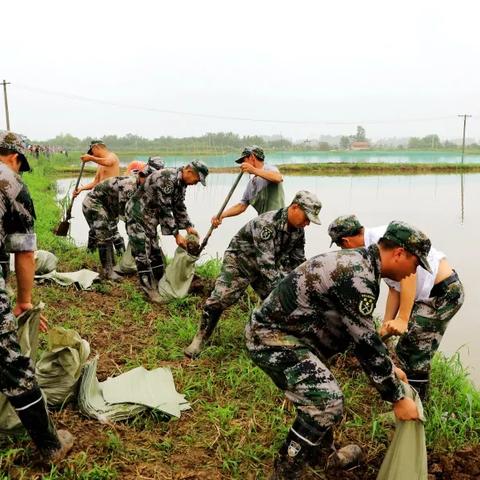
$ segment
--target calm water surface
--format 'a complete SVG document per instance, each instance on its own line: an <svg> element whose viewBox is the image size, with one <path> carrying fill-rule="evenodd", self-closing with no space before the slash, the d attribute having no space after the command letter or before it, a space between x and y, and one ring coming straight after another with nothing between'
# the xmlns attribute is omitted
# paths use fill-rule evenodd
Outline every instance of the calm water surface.
<svg viewBox="0 0 480 480"><path fill-rule="evenodd" d="M442 175L358 177L286 176L284 184L287 202L291 200L298 190L305 189L315 192L322 201L321 226L313 225L306 228L306 249L307 257L329 250L328 224L338 215L356 213L365 226L376 226L387 223L393 219L401 219L416 225L428 234L436 248L446 253L447 257L462 279L466 290L465 304L450 324L441 346L442 351L450 355L460 349L464 363L470 367L474 380L480 386L480 328L478 317L480 310L480 294L477 277L480 266L480 260L477 248L480 244L480 173L465 175ZM235 178L236 174L213 174L208 177L208 184L206 188L200 185L187 188L186 204L192 220L202 236L208 230L210 218L216 213ZM228 219L214 232L206 249L204 259L222 255L231 238L247 221L255 216L254 210L250 207L243 215ZM88 228L81 211L83 192L74 205L71 233L78 245L86 245ZM163 237L162 242L167 255L172 255L175 249L175 243L172 237ZM73 179L58 180L59 196L64 195ZM234 194L230 204L237 202L247 182L245 177ZM377 314L383 314L386 288L383 284L381 298L377 307ZM122 223L120 230L125 231Z"/></svg>

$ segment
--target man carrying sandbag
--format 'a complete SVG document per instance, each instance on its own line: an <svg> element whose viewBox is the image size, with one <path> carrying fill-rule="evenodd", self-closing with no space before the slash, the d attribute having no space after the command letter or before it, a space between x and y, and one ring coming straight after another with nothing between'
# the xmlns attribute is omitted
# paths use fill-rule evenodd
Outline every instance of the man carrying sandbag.
<svg viewBox="0 0 480 480"><path fill-rule="evenodd" d="M205 164L195 159L187 165L179 168L164 168L148 176L143 186L136 190L127 204L125 211L127 232L137 267L141 287L146 293L151 301L161 303L162 300L158 292L158 282L162 277L164 270L163 253L158 243L157 228L159 224L163 235L174 235L177 245L185 249L187 245L185 237L180 234L180 230L185 229L188 234L198 235L188 215L185 202L186 187L200 183L205 186L209 171Z"/></svg>
<svg viewBox="0 0 480 480"><path fill-rule="evenodd" d="M395 348L398 359L408 378L410 385L415 388L423 403L427 400L430 381L431 360L438 349L449 322L462 306L464 299L464 291L463 286L457 274L450 265L445 254L432 247L428 255L428 261L431 267L431 272L419 266L414 274L398 282L385 277L389 290L380 336L391 334L402 335ZM377 242L383 235L387 227L364 228L355 215L345 215L337 218L329 225L328 233L333 242L343 249L365 247Z"/></svg>
<svg viewBox="0 0 480 480"><path fill-rule="evenodd" d="M94 187L92 191L85 198L82 204L83 213L90 229L89 238L95 237L104 278L110 280L117 280L121 277L115 273L113 269L115 263L114 258L114 244L118 230L117 226L120 219L124 219L126 204L140 185L144 183L148 175L164 167L164 161L158 157L151 157L143 170L134 175L124 176L118 176L106 179Z"/></svg>
<svg viewBox="0 0 480 480"><path fill-rule="evenodd" d="M214 290L206 302L197 334L184 352L189 357L195 357L199 355L205 343L211 336L223 311L238 301L250 284L261 299L265 299L278 282L306 259L304 250L305 238L304 228L312 222L320 225L318 215L322 205L314 193L306 191L298 191L289 207L265 213L248 222L232 239L224 255L221 273L216 282Z"/></svg>
<svg viewBox="0 0 480 480"><path fill-rule="evenodd" d="M22 355L20 349L16 332L17 326L15 316L32 308L31 298L35 266L34 259L34 251L36 247L36 236L34 232L35 211L30 195L18 173L29 171L30 167L25 155L26 147L21 137L11 132L4 132L0 137L0 245L15 254L15 268L17 280L17 296L15 308L11 309L10 302L5 290L5 281L0 271L0 390L8 399L46 462L57 463L65 457L72 447L74 442L73 436L66 430L56 430L49 417L44 400L35 378L34 368L31 359Z"/></svg>
<svg viewBox="0 0 480 480"><path fill-rule="evenodd" d="M328 359L339 353L343 353L352 348L363 369L384 400L392 402L395 415L400 420L415 420L419 416L414 400L406 398L399 378L406 380L405 374L394 365L376 330L372 315L378 298L381 278L388 277L399 281L414 272L419 264L429 270L427 256L431 246L430 241L422 232L403 222L395 221L390 223L380 241L367 249L343 250L316 255L302 264L281 281L260 307L254 311L245 331L247 349L254 363L270 376L275 384L296 407L297 415L277 456L272 480L301 480L306 464L325 466L325 450L330 451L333 429L342 418L344 401L342 391L328 367ZM361 449L352 445L337 452L334 463L341 467L347 467L359 461Z"/></svg>

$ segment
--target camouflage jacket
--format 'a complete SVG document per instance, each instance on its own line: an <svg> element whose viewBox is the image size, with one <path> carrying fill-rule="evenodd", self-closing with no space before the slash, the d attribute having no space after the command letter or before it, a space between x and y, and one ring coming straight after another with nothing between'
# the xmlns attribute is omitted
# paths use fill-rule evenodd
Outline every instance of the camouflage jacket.
<svg viewBox="0 0 480 480"><path fill-rule="evenodd" d="M34 222L36 217L33 202L26 186L21 179L21 177L14 172L6 165L0 162L0 249L9 252L13 252L32 251L36 250L36 236L34 232Z"/></svg>
<svg viewBox="0 0 480 480"><path fill-rule="evenodd" d="M188 228L193 225L189 218L185 203L185 197L187 185L182 181L182 177L181 168L176 169L172 168L165 168L149 175L146 180L143 186L139 188L133 195L127 207L128 215L132 220L141 222L144 216L151 216L156 217L161 227L162 234L167 235L176 235L179 230Z"/></svg>
<svg viewBox="0 0 480 480"><path fill-rule="evenodd" d="M278 281L299 265L305 261L305 254L304 250L305 240L304 228L289 229L287 220L288 208L278 210L265 213L248 222L232 239L225 253L226 256L234 256L237 264L247 278L256 279L256 283L263 283L262 290L268 292L274 288Z"/></svg>
<svg viewBox="0 0 480 480"><path fill-rule="evenodd" d="M380 260L378 247L373 245L367 249L364 248L331 252L315 256L291 272L271 293L259 309L255 310L246 330L247 341L249 349L258 350L275 346L290 348L309 348L325 361L336 353L345 352L351 345L363 368L385 400L395 401L403 397L403 388L394 373L392 360L376 331L372 316L379 295L380 273Z"/></svg>
<svg viewBox="0 0 480 480"><path fill-rule="evenodd" d="M98 205L105 209L112 220L125 216L125 205L137 189L138 185L138 176L130 176L121 176L108 178L97 185L86 197L84 201L84 206L89 209L94 209Z"/></svg>

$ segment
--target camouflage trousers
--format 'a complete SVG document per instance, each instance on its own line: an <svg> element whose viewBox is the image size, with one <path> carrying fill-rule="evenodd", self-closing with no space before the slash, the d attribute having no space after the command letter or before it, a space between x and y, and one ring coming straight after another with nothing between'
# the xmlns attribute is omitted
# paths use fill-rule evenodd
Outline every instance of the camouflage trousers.
<svg viewBox="0 0 480 480"><path fill-rule="evenodd" d="M157 229L158 225L158 221L154 215L150 215L147 211L142 218L127 215L126 228L132 250L132 254L135 260L139 273L145 270L149 270L154 266L163 265L163 252L159 245Z"/></svg>
<svg viewBox="0 0 480 480"><path fill-rule="evenodd" d="M82 211L90 229L89 238L94 237L97 243L106 243L113 242L114 238L119 235L118 228L118 218L111 218L108 211L105 208L100 202L96 201L89 195L87 195L84 200L82 206Z"/></svg>
<svg viewBox="0 0 480 480"><path fill-rule="evenodd" d="M246 272L247 268L244 266L240 266L235 256L230 254L226 253L223 260L221 272L216 281L214 289L205 304L205 309L221 311L238 302L249 285L253 285L251 286L263 301L269 294L268 288L250 274L254 271L255 267L254 265L249 276Z"/></svg>
<svg viewBox="0 0 480 480"><path fill-rule="evenodd" d="M17 323L12 313L8 296L5 289L5 283L4 279L0 277L0 392L9 397L13 397L32 390L37 387L34 368L33 364L30 358L23 355L22 356L16 333L17 329Z"/></svg>
<svg viewBox="0 0 480 480"><path fill-rule="evenodd" d="M323 432L340 421L343 413L343 394L333 375L324 363L308 348L273 346L260 346L250 339L247 326L247 348L252 359L273 381L277 387L285 392L285 396L296 406L298 418L307 430L311 432L310 437L315 439L319 432Z"/></svg>
<svg viewBox="0 0 480 480"><path fill-rule="evenodd" d="M418 375L423 376L428 375L432 359L440 344L449 322L462 306L464 299L464 289L459 279L442 289L441 294L425 300L415 302L409 322L408 332L400 338L396 348L396 353L400 361L401 368L405 369L407 375Z"/></svg>

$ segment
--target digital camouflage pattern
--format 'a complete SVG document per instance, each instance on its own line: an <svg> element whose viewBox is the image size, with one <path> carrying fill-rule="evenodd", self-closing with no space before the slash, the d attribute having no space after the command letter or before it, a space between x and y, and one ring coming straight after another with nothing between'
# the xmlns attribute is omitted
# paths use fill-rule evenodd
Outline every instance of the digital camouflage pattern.
<svg viewBox="0 0 480 480"><path fill-rule="evenodd" d="M120 219L124 219L125 215L125 208L126 204L138 187L138 176L129 176L111 177L98 184L92 191L88 193L83 202L82 207L83 213L92 232L94 232L97 243L103 243L114 241L118 234L118 230L117 226Z"/></svg>
<svg viewBox="0 0 480 480"><path fill-rule="evenodd" d="M153 173L147 177L144 185L137 189L128 202L125 209L126 227L132 249L132 253L138 265L148 268L151 263L152 255L162 255L158 242L157 228L159 224L163 235L176 235L180 230L193 226L188 215L185 203L185 195L187 186L182 180L182 169L166 168Z"/></svg>
<svg viewBox="0 0 480 480"><path fill-rule="evenodd" d="M250 285L263 300L278 282L292 270L305 261L305 236L303 228L289 230L287 217L288 213L288 207L278 210L265 213L248 222L232 239L224 255L221 273L216 282L215 287L205 306L206 309L224 309L238 301L245 289Z"/></svg>
<svg viewBox="0 0 480 480"><path fill-rule="evenodd" d="M356 215L344 215L338 217L333 221L330 224L328 228L328 234L331 238L331 242L330 246L334 244L334 243L340 246L340 242L342 238L352 236L354 235L363 227Z"/></svg>
<svg viewBox="0 0 480 480"><path fill-rule="evenodd" d="M400 361L401 368L409 375L426 378L430 371L432 358L438 349L449 322L462 306L464 301L464 290L462 282L458 279L443 289L440 295L424 300L416 300L409 321L408 331L400 337L396 347L396 353Z"/></svg>
<svg viewBox="0 0 480 480"><path fill-rule="evenodd" d="M27 145L25 139L20 135L13 132L8 131L0 132L0 148L11 150L20 154L26 157L27 149Z"/></svg>
<svg viewBox="0 0 480 480"><path fill-rule="evenodd" d="M252 154L254 154L257 159L261 161L264 161L265 157L264 151L261 147L254 145L250 146L248 146L244 148L241 155L236 161L236 163L243 163L244 160Z"/></svg>
<svg viewBox="0 0 480 480"><path fill-rule="evenodd" d="M27 188L22 182L20 177L4 164L0 162L0 248L5 252L19 252L36 250L36 237L34 231L35 210ZM3 276L3 270L0 270L0 391L10 397L22 394L36 387L33 365L30 359L21 354L16 333L17 323L12 311Z"/></svg>
<svg viewBox="0 0 480 480"><path fill-rule="evenodd" d="M393 363L376 331L372 316L378 298L381 276L379 250L375 244L368 249L360 249L331 252L316 256L299 266L278 284L259 309L255 310L246 328L247 347L254 362L268 374L276 384L297 407L300 419L314 430L323 430L331 426L340 419L343 411L343 398L340 388L326 365L329 358L351 347L363 368L384 399L388 401L396 401L404 395L401 384L395 375Z"/></svg>
<svg viewBox="0 0 480 480"><path fill-rule="evenodd" d="M322 205L316 195L306 190L298 191L291 203L299 205L305 213L310 221L316 224L321 224L319 217L319 213L321 209Z"/></svg>
<svg viewBox="0 0 480 480"><path fill-rule="evenodd" d="M426 270L431 273L431 269L429 265L427 257L431 247L431 242L427 236L423 232L412 226L402 221L392 221L388 225L383 237L384 238L392 241L417 257L421 266Z"/></svg>

